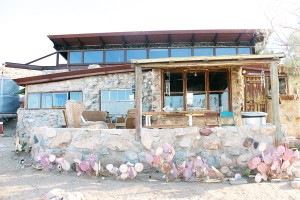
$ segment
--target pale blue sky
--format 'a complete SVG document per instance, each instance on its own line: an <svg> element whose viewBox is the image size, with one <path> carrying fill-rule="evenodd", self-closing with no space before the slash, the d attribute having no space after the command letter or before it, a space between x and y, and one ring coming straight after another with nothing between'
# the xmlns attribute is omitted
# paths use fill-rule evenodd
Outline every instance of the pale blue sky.
<svg viewBox="0 0 300 200"><path fill-rule="evenodd" d="M12 62L25 63L55 51L52 43L46 35L63 34L89 33L132 31L161 30L200 29L237 29L270 28L270 22L267 20L266 15L279 21L285 24L291 23L294 24L295 20L284 15L286 11L295 8L295 1L299 6L299 1L293 0L249 0L247 1L239 0L146 0L36 0L0 0L0 63L6 62Z"/></svg>

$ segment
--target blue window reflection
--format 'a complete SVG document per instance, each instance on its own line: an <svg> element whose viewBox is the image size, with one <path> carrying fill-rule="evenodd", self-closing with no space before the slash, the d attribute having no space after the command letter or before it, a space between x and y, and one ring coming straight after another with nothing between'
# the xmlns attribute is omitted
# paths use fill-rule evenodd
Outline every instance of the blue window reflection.
<svg viewBox="0 0 300 200"><path fill-rule="evenodd" d="M56 107L64 107L67 100L67 93L54 93L53 96L53 106Z"/></svg>
<svg viewBox="0 0 300 200"><path fill-rule="evenodd" d="M102 63L103 61L103 51L85 51L84 54L84 63Z"/></svg>
<svg viewBox="0 0 300 200"><path fill-rule="evenodd" d="M79 101L77 102L82 102L82 92L71 92L69 93L70 95L69 99L72 100Z"/></svg>
<svg viewBox="0 0 300 200"><path fill-rule="evenodd" d="M80 51L71 51L70 54L70 62L71 64L75 64L82 63L82 52Z"/></svg>
<svg viewBox="0 0 300 200"><path fill-rule="evenodd" d="M40 108L40 96L41 94L39 93L35 93L37 94L28 94L28 107L29 109Z"/></svg>
<svg viewBox="0 0 300 200"><path fill-rule="evenodd" d="M110 50L106 51L106 63L120 63L124 62L124 50Z"/></svg>
<svg viewBox="0 0 300 200"><path fill-rule="evenodd" d="M150 49L149 52L149 58L165 58L169 57L168 53L168 49Z"/></svg>
<svg viewBox="0 0 300 200"><path fill-rule="evenodd" d="M213 54L213 48L195 48L194 51L194 56L213 56L214 52Z"/></svg>
<svg viewBox="0 0 300 200"><path fill-rule="evenodd" d="M251 52L250 53L250 48L238 48L238 54L250 54Z"/></svg>
<svg viewBox="0 0 300 200"><path fill-rule="evenodd" d="M52 108L52 93L42 93L42 108Z"/></svg>
<svg viewBox="0 0 300 200"><path fill-rule="evenodd" d="M129 62L133 59L146 59L147 57L147 51L145 50L127 50L127 62Z"/></svg>
<svg viewBox="0 0 300 200"><path fill-rule="evenodd" d="M225 55L235 55L236 53L236 48L216 48L216 56Z"/></svg>
<svg viewBox="0 0 300 200"><path fill-rule="evenodd" d="M191 56L191 49L187 48L183 49L171 49L171 57L187 57Z"/></svg>

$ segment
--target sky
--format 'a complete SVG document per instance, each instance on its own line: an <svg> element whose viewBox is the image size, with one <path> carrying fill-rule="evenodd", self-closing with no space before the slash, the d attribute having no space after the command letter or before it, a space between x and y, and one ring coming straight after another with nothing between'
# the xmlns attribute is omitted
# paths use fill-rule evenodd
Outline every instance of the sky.
<svg viewBox="0 0 300 200"><path fill-rule="evenodd" d="M295 26L297 21L294 13L298 14L298 19L300 19L300 10L294 10L300 6L300 0L225 0L130 0L0 0L0 63L8 62L25 63L36 59L55 51L53 44L46 35L88 33L116 32L131 31L179 30L218 29L266 29L271 28L271 20L274 25L283 24L287 26Z"/></svg>

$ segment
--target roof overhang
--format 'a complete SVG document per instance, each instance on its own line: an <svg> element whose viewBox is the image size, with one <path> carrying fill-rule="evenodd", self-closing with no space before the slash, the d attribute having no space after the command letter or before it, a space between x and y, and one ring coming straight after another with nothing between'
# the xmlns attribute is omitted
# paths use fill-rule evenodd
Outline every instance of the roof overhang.
<svg viewBox="0 0 300 200"><path fill-rule="evenodd" d="M66 50L71 47L75 47L82 48L89 46L100 46L104 47L107 45L115 45L138 44L145 44L168 43L168 44L175 43L215 43L240 43L245 42L250 44L253 46L256 42L260 42L264 40L263 30L257 29L216 29L214 30L178 30L156 31L123 32L101 33L72 34L58 35L48 35L48 38L53 42L55 50Z"/></svg>

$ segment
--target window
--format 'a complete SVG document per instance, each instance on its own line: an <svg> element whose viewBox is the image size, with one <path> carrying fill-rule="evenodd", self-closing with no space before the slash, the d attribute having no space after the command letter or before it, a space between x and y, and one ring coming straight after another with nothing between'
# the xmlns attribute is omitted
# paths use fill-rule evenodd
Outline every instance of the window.
<svg viewBox="0 0 300 200"><path fill-rule="evenodd" d="M216 48L216 56L227 55L235 55L236 53L236 48Z"/></svg>
<svg viewBox="0 0 300 200"><path fill-rule="evenodd" d="M70 63L73 64L77 64L82 63L82 52L80 51L71 51L70 54Z"/></svg>
<svg viewBox="0 0 300 200"><path fill-rule="evenodd" d="M102 63L103 61L103 51L85 51L84 54L84 63Z"/></svg>
<svg viewBox="0 0 300 200"><path fill-rule="evenodd" d="M70 92L52 93L51 92L47 93L34 93L28 94L28 109L42 108L45 109L61 107L65 107L65 104L67 100L75 100L81 102L82 102L82 92L78 91L74 91Z"/></svg>
<svg viewBox="0 0 300 200"><path fill-rule="evenodd" d="M134 100L132 91L131 89L129 90L102 90L101 93L101 103L100 108L101 106L101 111L105 111L109 112L110 115L125 115L129 109L133 109L134 107Z"/></svg>
<svg viewBox="0 0 300 200"><path fill-rule="evenodd" d="M42 93L42 108L52 108L52 93Z"/></svg>
<svg viewBox="0 0 300 200"><path fill-rule="evenodd" d="M33 94L28 94L28 108L31 109L40 108L40 98L41 94L39 93L31 93Z"/></svg>
<svg viewBox="0 0 300 200"><path fill-rule="evenodd" d="M250 53L250 48L238 48L238 54L250 54L251 52Z"/></svg>
<svg viewBox="0 0 300 200"><path fill-rule="evenodd" d="M213 50L213 48L195 48L194 51L194 56L212 56L214 55Z"/></svg>
<svg viewBox="0 0 300 200"><path fill-rule="evenodd" d="M69 98L70 100L74 100L80 102L82 102L82 92L69 92Z"/></svg>
<svg viewBox="0 0 300 200"><path fill-rule="evenodd" d="M187 57L191 56L191 49L189 48L179 48L177 49L171 49L171 57Z"/></svg>
<svg viewBox="0 0 300 200"><path fill-rule="evenodd" d="M124 50L107 50L106 53L106 63L120 63L124 62Z"/></svg>
<svg viewBox="0 0 300 200"><path fill-rule="evenodd" d="M150 49L149 52L149 58L165 58L169 57L168 50L169 49Z"/></svg>
<svg viewBox="0 0 300 200"><path fill-rule="evenodd" d="M133 59L146 59L147 57L147 52L144 48L143 50L127 50L127 62L129 62Z"/></svg>
<svg viewBox="0 0 300 200"><path fill-rule="evenodd" d="M224 71L205 71L177 72L165 72L164 75L165 90L164 93L164 107L171 107L175 111L189 110L187 111L196 110L207 109L211 110L220 111L220 108L225 111L230 109L229 104L228 70Z"/></svg>

